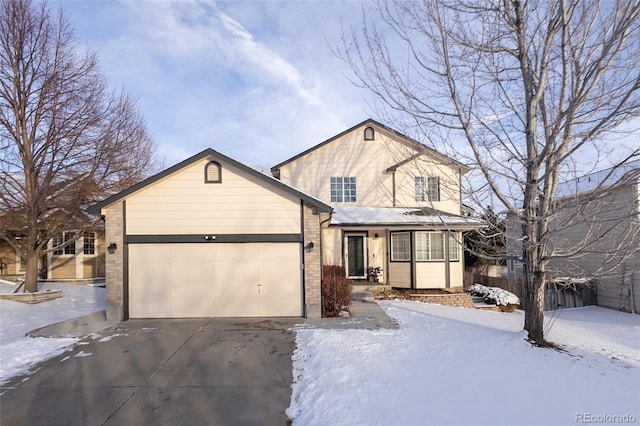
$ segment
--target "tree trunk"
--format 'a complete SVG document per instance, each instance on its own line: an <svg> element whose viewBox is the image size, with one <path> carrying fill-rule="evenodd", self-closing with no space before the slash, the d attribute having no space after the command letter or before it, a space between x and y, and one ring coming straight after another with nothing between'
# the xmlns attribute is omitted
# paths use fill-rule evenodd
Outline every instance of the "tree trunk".
<svg viewBox="0 0 640 426"><path fill-rule="evenodd" d="M32 253L27 253L26 260L27 260L25 282L25 292L38 292L38 282L39 270L38 265L40 256L37 250L32 250Z"/></svg>
<svg viewBox="0 0 640 426"><path fill-rule="evenodd" d="M544 301L545 289L546 271L541 271L537 270L526 279L525 285L528 287L525 292L525 320L524 329L528 331L528 338L540 346L547 346L547 342L544 338Z"/></svg>

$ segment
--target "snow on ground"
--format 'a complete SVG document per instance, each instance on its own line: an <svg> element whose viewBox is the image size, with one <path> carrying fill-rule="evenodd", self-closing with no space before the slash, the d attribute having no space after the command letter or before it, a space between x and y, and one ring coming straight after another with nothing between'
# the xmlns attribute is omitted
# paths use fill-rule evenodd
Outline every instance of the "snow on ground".
<svg viewBox="0 0 640 426"><path fill-rule="evenodd" d="M38 362L48 359L65 351L67 347L77 342L78 338L38 338L24 337L27 332L49 325L105 309L105 288L55 283L40 283L40 290L63 290L63 298L36 304L29 304L6 300L0 300L0 384L4 383L10 378L19 374L25 373ZM10 293L16 288L12 285L0 284L0 293Z"/></svg>
<svg viewBox="0 0 640 426"><path fill-rule="evenodd" d="M640 317L597 307L577 308L547 313L548 338L563 347L565 351L533 347L525 339L522 312L504 313L432 305L408 301L387 301L379 303L400 325L399 330L337 330L297 329L297 349L294 355L294 381L291 405L287 412L296 425L572 425L598 420L602 423L623 422L625 414L627 422L640 422Z"/></svg>

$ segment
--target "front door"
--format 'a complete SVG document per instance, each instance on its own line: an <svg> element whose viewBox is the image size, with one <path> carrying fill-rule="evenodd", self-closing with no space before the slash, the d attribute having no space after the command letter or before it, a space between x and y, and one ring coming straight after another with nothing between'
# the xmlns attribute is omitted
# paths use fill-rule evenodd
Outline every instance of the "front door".
<svg viewBox="0 0 640 426"><path fill-rule="evenodd" d="M367 261L366 257L367 249L366 245L367 233L345 233L345 261L347 277L353 279L367 279Z"/></svg>

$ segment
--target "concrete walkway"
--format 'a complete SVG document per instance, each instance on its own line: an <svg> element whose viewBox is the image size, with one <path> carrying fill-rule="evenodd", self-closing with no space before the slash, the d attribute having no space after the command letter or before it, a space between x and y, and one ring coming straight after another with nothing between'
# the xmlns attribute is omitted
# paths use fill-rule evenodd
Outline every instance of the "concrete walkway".
<svg viewBox="0 0 640 426"><path fill-rule="evenodd" d="M350 307L351 314L351 318L335 318L305 319L303 325L298 327L310 328L333 329L364 329L368 330L387 329L394 329L398 328L397 323L390 318L375 300L372 293L368 290L356 289L352 296L352 303Z"/></svg>

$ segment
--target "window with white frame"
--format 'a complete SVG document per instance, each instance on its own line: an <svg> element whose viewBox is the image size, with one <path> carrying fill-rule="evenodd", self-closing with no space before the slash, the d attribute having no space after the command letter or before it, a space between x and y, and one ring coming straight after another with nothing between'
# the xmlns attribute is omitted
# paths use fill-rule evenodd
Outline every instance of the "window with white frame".
<svg viewBox="0 0 640 426"><path fill-rule="evenodd" d="M410 261L411 255L410 232L395 232L391 234L391 261Z"/></svg>
<svg viewBox="0 0 640 426"><path fill-rule="evenodd" d="M415 200L420 202L421 201L440 201L440 178L431 176L415 176Z"/></svg>
<svg viewBox="0 0 640 426"><path fill-rule="evenodd" d="M441 232L416 231L415 234L415 243L416 261L422 261L445 260L445 236L448 235L449 253L449 260L456 261L459 259L458 250L458 244L453 234L449 234Z"/></svg>
<svg viewBox="0 0 640 426"><path fill-rule="evenodd" d="M73 237L73 233L69 232L64 232L53 237L53 247L61 246L69 242ZM70 243L64 247L58 248L53 251L53 255L57 256L66 255L75 255L75 243Z"/></svg>
<svg viewBox="0 0 640 426"><path fill-rule="evenodd" d="M96 240L95 233L91 232L86 232L83 236L83 253L86 255L95 255L96 253L96 244L95 246Z"/></svg>
<svg viewBox="0 0 640 426"><path fill-rule="evenodd" d="M331 202L356 202L356 177L330 177L330 188Z"/></svg>

